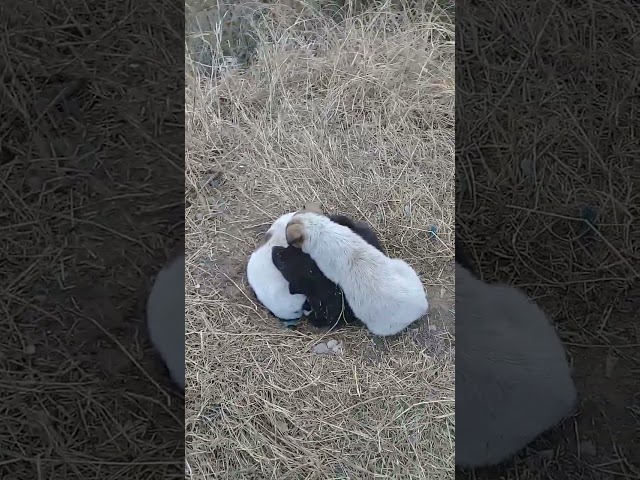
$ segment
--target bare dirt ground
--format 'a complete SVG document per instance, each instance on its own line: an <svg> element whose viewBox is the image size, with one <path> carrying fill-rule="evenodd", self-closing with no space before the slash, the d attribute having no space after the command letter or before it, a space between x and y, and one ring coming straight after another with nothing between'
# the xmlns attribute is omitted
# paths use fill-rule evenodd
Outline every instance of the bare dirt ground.
<svg viewBox="0 0 640 480"><path fill-rule="evenodd" d="M186 400L187 472L190 478L265 479L347 479L398 478L451 479L454 461L453 246L454 203L453 146L454 69L452 24L428 13L413 16L387 8L337 22L312 10L299 11L282 5L263 9L253 32L257 47L250 63L206 76L201 68L194 68L187 90L187 304L186 321L187 381ZM394 338L380 340L354 327L325 335L302 323L296 331L287 330L254 301L245 278L246 260L273 219L312 200L321 201L328 210L367 220L377 231L390 255L408 260L422 278L432 305L429 318ZM315 355L311 348L328 337L344 342L343 355Z"/></svg>

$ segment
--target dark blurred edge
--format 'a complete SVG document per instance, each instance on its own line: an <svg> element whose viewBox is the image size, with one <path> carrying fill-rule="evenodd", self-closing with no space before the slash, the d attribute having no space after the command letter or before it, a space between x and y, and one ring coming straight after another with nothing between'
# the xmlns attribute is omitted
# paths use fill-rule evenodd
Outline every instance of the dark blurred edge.
<svg viewBox="0 0 640 480"><path fill-rule="evenodd" d="M458 256L489 282L499 281L517 285L538 302L554 321L567 347L581 401L577 415L539 439L514 460L494 468L455 474L459 478L637 478L640 474L640 396L638 391L640 332L640 288L637 244L640 238L636 192L640 186L639 135L640 7L633 1L573 1L499 2L458 1L456 7L456 227ZM465 333L457 326L458 347Z"/></svg>
<svg viewBox="0 0 640 480"><path fill-rule="evenodd" d="M184 248L184 3L175 2L25 2L4 2L0 6L0 68L3 80L0 96L0 250L0 274L2 317L0 332L0 478L182 478L184 474L184 402L149 343L145 326L145 304L153 278L165 263Z"/></svg>

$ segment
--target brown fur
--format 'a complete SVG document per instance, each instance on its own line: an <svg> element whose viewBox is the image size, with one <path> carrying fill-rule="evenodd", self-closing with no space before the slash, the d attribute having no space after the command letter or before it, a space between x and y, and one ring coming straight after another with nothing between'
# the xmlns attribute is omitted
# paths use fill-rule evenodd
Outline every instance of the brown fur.
<svg viewBox="0 0 640 480"><path fill-rule="evenodd" d="M325 211L324 211L320 202L310 202L306 204L305 205L301 212L308 212L315 213L321 215L325 215Z"/></svg>
<svg viewBox="0 0 640 480"><path fill-rule="evenodd" d="M302 224L298 221L294 217L289 223L286 228L286 239L288 244L296 247L301 248L304 241L304 228Z"/></svg>
<svg viewBox="0 0 640 480"><path fill-rule="evenodd" d="M287 243L301 249L304 240L303 229L302 225L298 222L294 216L287 226L286 229L286 235ZM304 206L298 213L302 213L309 212L324 216L326 214L320 202L307 202Z"/></svg>

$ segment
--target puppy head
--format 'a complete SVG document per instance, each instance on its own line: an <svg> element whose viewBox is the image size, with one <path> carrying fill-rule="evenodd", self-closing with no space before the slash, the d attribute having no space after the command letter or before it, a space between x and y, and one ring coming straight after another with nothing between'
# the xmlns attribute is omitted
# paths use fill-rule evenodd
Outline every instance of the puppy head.
<svg viewBox="0 0 640 480"><path fill-rule="evenodd" d="M283 257L283 253L286 248L281 246L274 246L272 249L272 261L275 267L281 272L285 269L286 265L285 261Z"/></svg>
<svg viewBox="0 0 640 480"><path fill-rule="evenodd" d="M308 294L313 288L313 283L314 277L322 275L317 266L310 256L293 246L283 247L275 245L272 249L272 259L274 266L278 269L289 284L291 294Z"/></svg>
<svg viewBox="0 0 640 480"><path fill-rule="evenodd" d="M302 212L307 212L314 213L320 215L325 215L325 211L324 211L320 202L310 202L306 204L305 205L301 211Z"/></svg>
<svg viewBox="0 0 640 480"><path fill-rule="evenodd" d="M313 249L313 246L319 237L323 229L330 221L326 216L306 211L302 211L295 214L288 223L285 231L287 243L302 250L306 253Z"/></svg>

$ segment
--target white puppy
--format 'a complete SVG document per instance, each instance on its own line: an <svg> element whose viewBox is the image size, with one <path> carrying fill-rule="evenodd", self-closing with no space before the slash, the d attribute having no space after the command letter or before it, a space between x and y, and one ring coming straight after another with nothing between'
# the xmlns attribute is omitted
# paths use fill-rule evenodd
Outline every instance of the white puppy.
<svg viewBox="0 0 640 480"><path fill-rule="evenodd" d="M342 288L346 299L357 318L363 322L373 334L384 336L396 334L425 314L429 308L424 288L417 274L406 262L398 259L391 259L350 229L316 213L300 212L291 218L286 229L286 241L310 255L324 275Z"/></svg>
<svg viewBox="0 0 640 480"><path fill-rule="evenodd" d="M488 285L475 277L468 271L456 263L456 464L463 467L475 467L495 465L511 457L540 434L557 424L572 412L576 402L576 393L563 347L554 328L541 310L516 288L499 285Z"/></svg>
<svg viewBox="0 0 640 480"><path fill-rule="evenodd" d="M281 216L275 221L266 233L261 244L250 256L247 267L247 277L250 285L259 300L273 315L284 320L292 320L299 319L303 313L303 305L306 300L306 296L299 294L289 294L289 284L275 267L272 260L272 250L274 246L287 247L285 233L286 225L297 212L292 212Z"/></svg>
<svg viewBox="0 0 640 480"><path fill-rule="evenodd" d="M174 259L159 272L152 287L147 303L147 325L151 341L166 365L174 382L184 390L185 385L185 257L182 253Z"/></svg>

